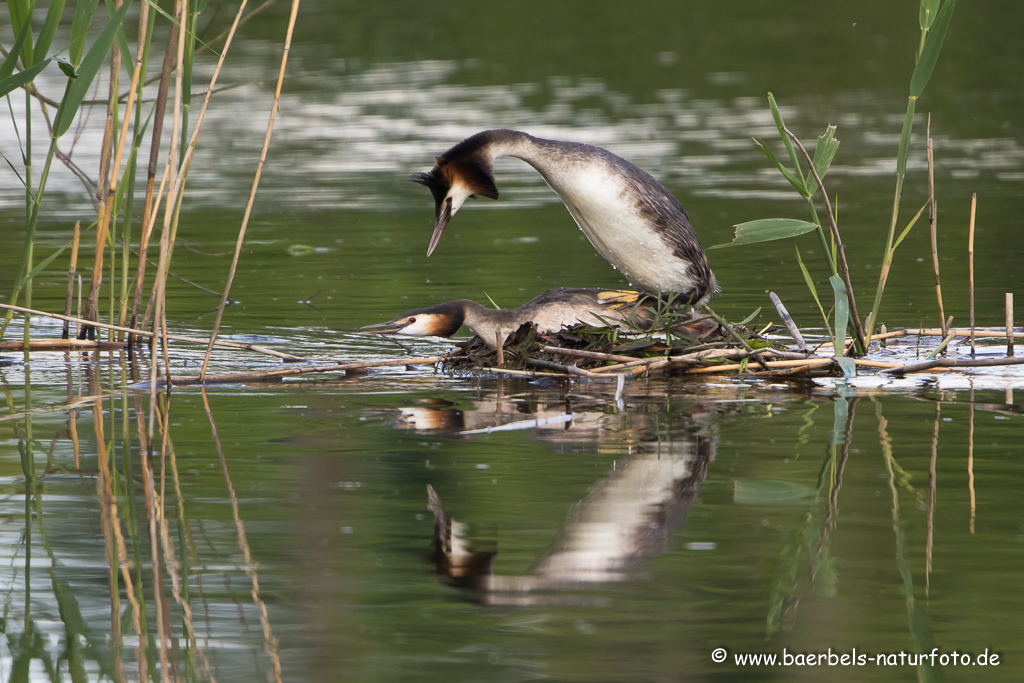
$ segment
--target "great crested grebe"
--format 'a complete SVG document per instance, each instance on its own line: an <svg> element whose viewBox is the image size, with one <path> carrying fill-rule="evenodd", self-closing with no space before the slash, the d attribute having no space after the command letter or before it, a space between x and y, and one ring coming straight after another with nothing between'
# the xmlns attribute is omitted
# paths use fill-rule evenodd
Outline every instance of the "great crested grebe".
<svg viewBox="0 0 1024 683"><path fill-rule="evenodd" d="M680 202L650 174L628 161L601 148L585 144L541 139L519 131L496 129L475 134L443 153L429 172L413 175L413 180L430 188L435 200L436 223L427 254L432 254L450 220L468 198L478 195L496 199L499 195L492 172L493 161L503 156L514 156L533 166L556 193L595 248L639 290L656 295L675 293L695 303L706 303L718 288L705 254Z"/></svg>
<svg viewBox="0 0 1024 683"><path fill-rule="evenodd" d="M601 327L617 326L635 330L647 329L654 321L656 316L653 310L656 300L634 291L572 288L554 288L546 291L514 310L489 309L474 301L465 299L452 301L425 308L408 311L388 322L366 326L362 328L376 334L397 334L409 336L428 336L451 337L464 325L483 340L488 347L496 349L499 335L502 344L525 323L532 323L539 334L548 335L581 323ZM698 325L706 318L695 318L694 323Z"/></svg>

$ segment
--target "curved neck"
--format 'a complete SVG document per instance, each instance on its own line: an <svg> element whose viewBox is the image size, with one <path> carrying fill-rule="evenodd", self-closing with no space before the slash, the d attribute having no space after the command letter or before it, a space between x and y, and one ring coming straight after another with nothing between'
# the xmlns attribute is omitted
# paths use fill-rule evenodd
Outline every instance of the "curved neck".
<svg viewBox="0 0 1024 683"><path fill-rule="evenodd" d="M483 339L489 345L493 344L495 331L517 327L527 319L516 311L512 311L501 309L489 309L476 302L468 300L462 304L464 319L463 324L469 328L472 332ZM502 338L506 336L503 331Z"/></svg>

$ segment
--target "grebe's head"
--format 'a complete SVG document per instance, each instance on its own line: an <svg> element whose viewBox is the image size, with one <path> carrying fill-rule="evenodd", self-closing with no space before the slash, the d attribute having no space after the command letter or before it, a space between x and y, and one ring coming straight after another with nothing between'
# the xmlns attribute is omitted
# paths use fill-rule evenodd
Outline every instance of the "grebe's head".
<svg viewBox="0 0 1024 683"><path fill-rule="evenodd" d="M435 201L435 226L427 252L429 257L439 242L447 224L468 198L478 196L497 199L499 195L492 173L492 158L486 149L492 140L484 132L466 139L436 159L435 165L429 172L414 174L413 181L429 187Z"/></svg>
<svg viewBox="0 0 1024 683"><path fill-rule="evenodd" d="M361 328L375 334L396 334L421 337L428 336L450 337L456 333L463 323L465 316L461 301L453 301L431 307L408 311L388 322L365 326Z"/></svg>

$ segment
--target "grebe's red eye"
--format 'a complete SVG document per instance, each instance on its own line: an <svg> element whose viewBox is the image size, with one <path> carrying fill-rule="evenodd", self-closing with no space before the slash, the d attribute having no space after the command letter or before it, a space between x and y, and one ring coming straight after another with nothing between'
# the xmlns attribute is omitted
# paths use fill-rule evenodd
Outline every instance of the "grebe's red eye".
<svg viewBox="0 0 1024 683"><path fill-rule="evenodd" d="M407 320L407 324L412 324L416 322L416 317L411 317Z"/></svg>

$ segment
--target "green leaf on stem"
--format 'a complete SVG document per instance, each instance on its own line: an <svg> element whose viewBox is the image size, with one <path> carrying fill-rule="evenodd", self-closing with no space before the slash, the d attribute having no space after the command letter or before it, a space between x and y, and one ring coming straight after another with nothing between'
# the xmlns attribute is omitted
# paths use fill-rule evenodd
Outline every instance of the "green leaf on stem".
<svg viewBox="0 0 1024 683"><path fill-rule="evenodd" d="M810 222L786 218L773 218L771 219L762 219L743 223L736 225L735 237L732 242L715 245L707 248L711 249L738 246L782 239L798 236L812 231L817 228L816 224Z"/></svg>
<svg viewBox="0 0 1024 683"><path fill-rule="evenodd" d="M20 288L24 286L29 280L35 277L45 269L58 256L71 245L69 243L61 247L56 251L38 264L26 275L21 278L16 286Z"/></svg>
<svg viewBox="0 0 1024 683"><path fill-rule="evenodd" d="M796 177L782 164L764 141L757 138L753 138L755 144L762 153L775 164L778 169L803 198L808 198L809 196L804 182Z"/></svg>
<svg viewBox="0 0 1024 683"><path fill-rule="evenodd" d="M65 0L53 0L47 12L43 25L38 36L34 52L36 58L43 58L49 50L63 14L65 4Z"/></svg>
<svg viewBox="0 0 1024 683"><path fill-rule="evenodd" d="M797 260L807 286L818 308L828 332L829 337L835 339L826 313L824 311L813 281L806 267L803 262L798 247L796 251Z"/></svg>
<svg viewBox="0 0 1024 683"><path fill-rule="evenodd" d="M9 77L0 80L0 97L3 97L14 90L23 86L31 82L35 77L39 73L47 66L50 60L48 59Z"/></svg>
<svg viewBox="0 0 1024 683"><path fill-rule="evenodd" d="M74 66L80 64L84 53L85 38L89 30L98 0L77 0L72 22L71 36L69 48L69 60Z"/></svg>
<svg viewBox="0 0 1024 683"><path fill-rule="evenodd" d="M736 324L743 326L755 319L757 315L761 312L761 307L759 307L743 320Z"/></svg>
<svg viewBox="0 0 1024 683"><path fill-rule="evenodd" d="M819 136L813 159L814 168L819 178L823 180L833 160L840 142L834 137L836 130L836 126L830 124L823 135ZM809 196L813 196L818 189L817 182L813 180L813 175L809 175L807 179L807 191Z"/></svg>
<svg viewBox="0 0 1024 683"><path fill-rule="evenodd" d="M834 290L835 302L835 330L834 343L835 359L843 371L845 379L855 377L856 364L852 359L844 357L847 330L849 323L849 302L845 285L841 275L832 275L829 280Z"/></svg>
<svg viewBox="0 0 1024 683"><path fill-rule="evenodd" d="M890 255L895 252L895 250L905 238L921 216L926 208L929 206L927 202L917 213L901 233L893 245Z"/></svg>
<svg viewBox="0 0 1024 683"><path fill-rule="evenodd" d="M910 97L917 98L922 94L934 69L949 25L956 0L946 0L937 14L934 22L927 35L917 64L912 76L910 87Z"/></svg>
<svg viewBox="0 0 1024 683"><path fill-rule="evenodd" d="M768 99L773 118L779 133L786 147L792 162L801 180L804 180L797 154L789 135L784 131L785 125L781 112L775 100L773 93L769 92Z"/></svg>
<svg viewBox="0 0 1024 683"><path fill-rule="evenodd" d="M131 6L133 0L125 0L124 4L114 14L84 57L79 68L77 78L70 80L54 121L52 136L56 139L67 132L93 81L101 67L126 13Z"/></svg>
<svg viewBox="0 0 1024 683"><path fill-rule="evenodd" d="M919 24L922 30L927 30L932 26L939 6L939 0L921 0L919 15Z"/></svg>
<svg viewBox="0 0 1024 683"><path fill-rule="evenodd" d="M13 74L20 54L23 46L29 35L30 24L26 22L19 32L13 45L9 53L0 66L0 81L9 77Z"/></svg>

